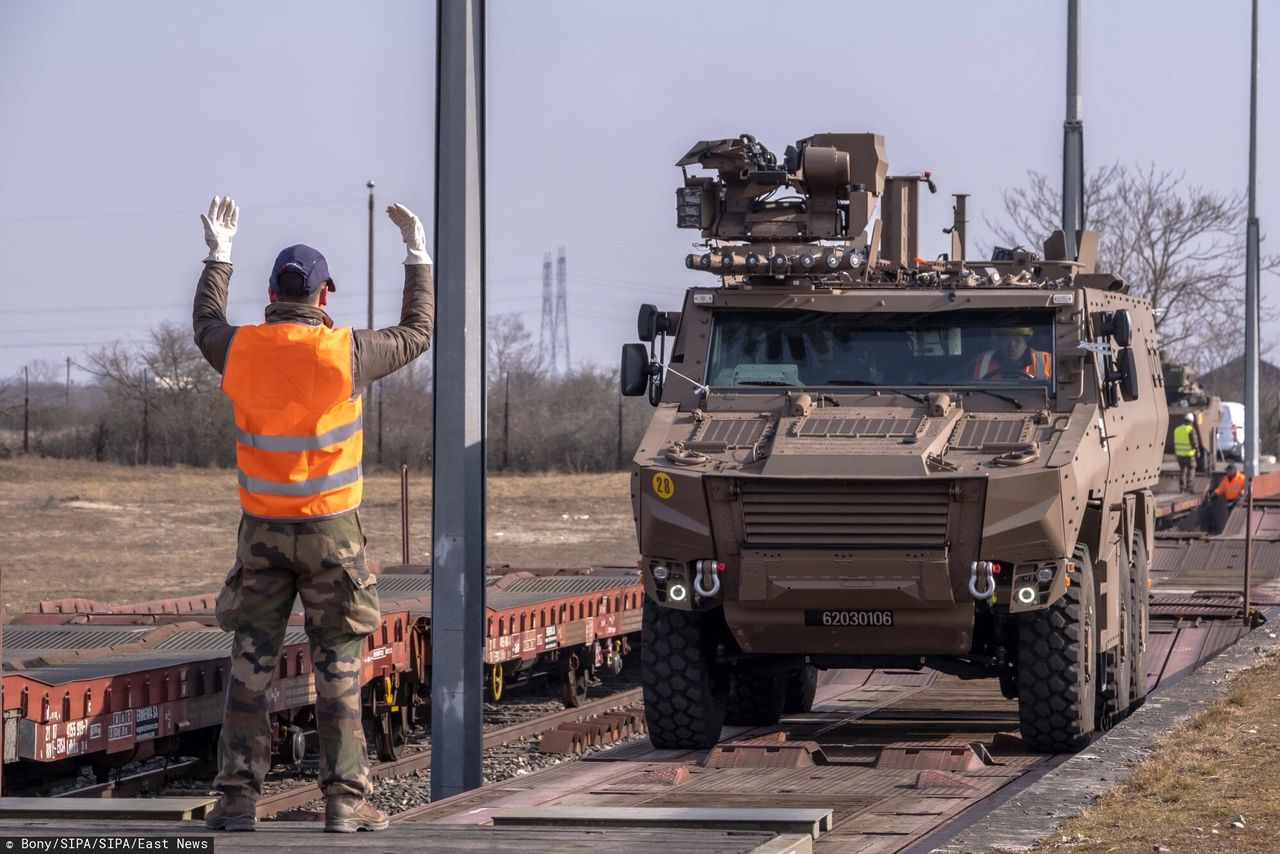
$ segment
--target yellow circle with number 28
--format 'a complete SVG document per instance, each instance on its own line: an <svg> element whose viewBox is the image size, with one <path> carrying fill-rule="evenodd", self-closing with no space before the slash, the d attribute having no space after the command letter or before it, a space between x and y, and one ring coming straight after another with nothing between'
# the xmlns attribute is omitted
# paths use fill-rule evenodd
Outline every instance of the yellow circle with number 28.
<svg viewBox="0 0 1280 854"><path fill-rule="evenodd" d="M674 493L674 483L672 478L665 473L659 472L654 475L652 483L655 494L662 499L670 499Z"/></svg>

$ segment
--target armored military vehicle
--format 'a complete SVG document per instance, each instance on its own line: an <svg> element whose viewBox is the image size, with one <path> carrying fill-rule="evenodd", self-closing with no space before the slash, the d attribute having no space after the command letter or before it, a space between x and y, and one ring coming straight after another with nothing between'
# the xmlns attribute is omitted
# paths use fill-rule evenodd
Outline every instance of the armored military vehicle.
<svg viewBox="0 0 1280 854"><path fill-rule="evenodd" d="M1222 404L1219 397L1208 394L1199 383L1198 374L1189 366L1174 360L1163 350L1159 354L1169 417L1169 425L1165 445L1165 455L1174 455L1173 438L1173 429L1184 421L1186 415L1192 415L1202 451L1197 460L1197 470L1201 473L1212 473L1216 468L1216 459L1218 455L1218 441Z"/></svg>
<svg viewBox="0 0 1280 854"><path fill-rule="evenodd" d="M1040 752L1074 750L1139 704L1146 691L1143 657L1154 501L1168 419L1150 309L1116 276L1096 270L1097 234L1080 232L1077 257L1067 258L1060 231L1038 251L998 248L987 261L967 257L965 195L955 196L950 251L930 261L917 257L919 189L936 190L930 173L890 176L881 135L830 133L803 138L780 159L750 136L697 143L678 163L686 175L677 193L677 225L701 232L685 264L719 280L689 289L678 312L641 307L637 343L623 348L621 377L624 394L647 395L657 410L633 460L631 484L644 581L643 682L650 738L658 747L703 748L716 742L723 724L767 725L813 704L817 668L926 666L966 678L997 677L1006 696L1018 698L1024 742Z"/></svg>

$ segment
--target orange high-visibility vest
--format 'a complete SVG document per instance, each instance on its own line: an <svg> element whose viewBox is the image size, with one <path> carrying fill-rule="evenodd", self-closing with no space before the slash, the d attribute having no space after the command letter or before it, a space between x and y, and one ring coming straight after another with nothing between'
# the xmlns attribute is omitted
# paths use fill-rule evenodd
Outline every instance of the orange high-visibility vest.
<svg viewBox="0 0 1280 854"><path fill-rule="evenodd" d="M245 513L258 518L299 521L332 516L356 509L362 497L362 401L353 388L353 341L350 328L332 328L295 323L276 323L239 327L228 351L221 387L233 403L237 435L237 462L240 500Z"/></svg>
<svg viewBox="0 0 1280 854"><path fill-rule="evenodd" d="M1022 367L1022 371L1032 378L1046 380L1051 378L1051 356L1049 352L1030 349L1029 354L1029 362ZM973 379L984 379L991 371L991 364L994 358L994 351L985 351L975 366Z"/></svg>
<svg viewBox="0 0 1280 854"><path fill-rule="evenodd" d="M1244 490L1246 483L1246 478L1244 474L1237 471L1234 477L1230 477L1224 476L1220 481L1214 493L1222 496L1228 501L1235 501L1239 499Z"/></svg>

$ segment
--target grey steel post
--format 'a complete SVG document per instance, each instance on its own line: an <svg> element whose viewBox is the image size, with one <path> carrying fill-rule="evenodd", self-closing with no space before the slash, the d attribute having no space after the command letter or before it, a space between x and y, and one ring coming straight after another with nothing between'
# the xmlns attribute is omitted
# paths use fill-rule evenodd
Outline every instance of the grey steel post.
<svg viewBox="0 0 1280 854"><path fill-rule="evenodd" d="M1062 226L1066 242L1066 257L1073 261L1077 256L1076 234L1084 225L1084 187L1082 101L1079 84L1080 36L1080 0L1068 0L1066 80L1066 119L1064 123L1062 204Z"/></svg>
<svg viewBox="0 0 1280 854"><path fill-rule="evenodd" d="M1248 215L1246 229L1246 263L1245 286L1246 327L1245 362L1245 440L1244 463L1245 473L1252 487L1252 479L1259 473L1259 335L1260 331L1259 322L1259 222L1256 206L1257 94L1258 60L1258 0L1252 2L1250 125L1248 177Z"/></svg>
<svg viewBox="0 0 1280 854"><path fill-rule="evenodd" d="M437 0L436 194L435 235L437 303L434 359L433 595L431 621L432 671L431 797L434 801L482 786L482 650L484 642L485 505L484 238L484 94L485 0Z"/></svg>
<svg viewBox="0 0 1280 854"><path fill-rule="evenodd" d="M24 404L23 427L23 453L29 452L29 411L30 407L29 386L29 367L24 365Z"/></svg>
<svg viewBox="0 0 1280 854"><path fill-rule="evenodd" d="M367 328L371 330L374 328L374 193L375 182L369 179L366 185L368 191L368 266L367 270L368 292L368 303Z"/></svg>

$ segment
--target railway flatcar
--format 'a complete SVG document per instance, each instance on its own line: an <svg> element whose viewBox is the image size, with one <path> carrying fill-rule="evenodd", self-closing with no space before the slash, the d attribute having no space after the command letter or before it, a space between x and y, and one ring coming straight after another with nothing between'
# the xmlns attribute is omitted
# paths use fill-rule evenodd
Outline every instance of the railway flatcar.
<svg viewBox="0 0 1280 854"><path fill-rule="evenodd" d="M102 779L127 762L182 752L207 753L216 742L229 670L231 635L215 627L214 594L114 605L76 598L44 602L36 613L15 615L3 631L3 708L5 783L49 778L86 764ZM565 705L575 706L584 701L589 684L620 673L623 658L640 629L643 590L634 568L555 571L494 570L486 582L485 686L488 700L500 701L508 690L540 676L560 680ZM397 566L379 575L383 624L368 638L362 669L362 694L367 730L382 760L396 759L410 729L428 715L431 678L431 574L423 567ZM286 761L299 761L313 740L315 690L300 606L296 606L270 688L276 754Z"/></svg>

